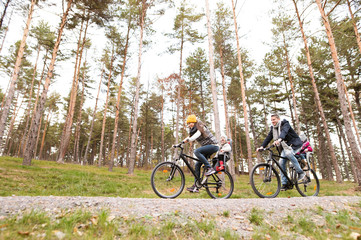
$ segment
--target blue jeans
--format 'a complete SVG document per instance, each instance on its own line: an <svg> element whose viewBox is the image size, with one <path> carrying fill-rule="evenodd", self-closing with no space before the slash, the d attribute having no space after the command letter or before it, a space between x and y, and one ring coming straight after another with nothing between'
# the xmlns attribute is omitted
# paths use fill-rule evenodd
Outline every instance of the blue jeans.
<svg viewBox="0 0 361 240"><path fill-rule="evenodd" d="M301 159L302 159L306 160L306 153L303 153L299 155Z"/></svg>
<svg viewBox="0 0 361 240"><path fill-rule="evenodd" d="M294 154L298 152L302 148L298 148L300 149L293 150L293 153L287 151L287 153L283 150L281 154L282 157L285 157L289 159L285 159L281 158L280 161L280 165L282 169L286 172L286 164L288 160L290 160L295 168L296 172L299 174L303 173L303 171L300 166ZM282 172L280 172L281 176L281 180L282 184L287 184L288 180L287 179Z"/></svg>
<svg viewBox="0 0 361 240"><path fill-rule="evenodd" d="M194 152L195 156L202 162L197 161L195 165L195 172L198 178L200 177L200 169L202 165L203 164L204 164L206 168L211 168L211 166L209 162L207 160L206 156L209 156L219 150L219 147L215 145L206 145L196 149Z"/></svg>

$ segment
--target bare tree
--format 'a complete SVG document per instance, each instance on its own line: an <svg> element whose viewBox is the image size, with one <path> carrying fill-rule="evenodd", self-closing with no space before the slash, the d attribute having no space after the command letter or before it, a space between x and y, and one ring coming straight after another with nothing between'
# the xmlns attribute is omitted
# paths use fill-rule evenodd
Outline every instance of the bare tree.
<svg viewBox="0 0 361 240"><path fill-rule="evenodd" d="M354 30L357 42L360 53L361 53L361 40L360 35L358 31L357 23L355 19L354 14L352 11L351 6L351 4L349 0L347 0L347 3L350 14L351 17Z"/></svg>
<svg viewBox="0 0 361 240"><path fill-rule="evenodd" d="M105 127L106 121L106 117L109 99L110 89L110 85L112 74L114 58L114 48L113 48L111 56L110 69L108 77L107 86L107 93L106 97L104 110L103 117L102 127L101 138L99 154L98 166L101 167L102 162L102 158L104 141Z"/></svg>
<svg viewBox="0 0 361 240"><path fill-rule="evenodd" d="M293 0L293 1L295 8L296 13L298 18L300 29L303 39L307 61L307 63L308 67L312 85L312 89L314 93L315 102L320 116L323 124L323 126L326 136L328 146L333 167L334 167L336 175L336 181L338 182L342 182L342 178L335 154L335 151L332 143L328 126L324 112L323 108L318 91L315 79L314 74L310 52L309 50L307 38L304 32L303 23L303 22L299 13L297 5L296 0Z"/></svg>
<svg viewBox="0 0 361 240"><path fill-rule="evenodd" d="M253 166L252 159L251 140L250 142L248 120L247 105L246 101L245 86L244 80L242 63L241 56L239 40L237 23L235 9L234 0L232 0L232 4L233 16L235 28L235 32L237 44L238 65L239 69L241 88L242 99L243 111L245 128L246 142L247 146L248 158L248 168L249 174Z"/></svg>
<svg viewBox="0 0 361 240"><path fill-rule="evenodd" d="M58 51L62 36L63 30L67 21L67 17L72 5L73 0L68 0L67 7L62 17L61 23L59 28L58 33L57 39L55 43L51 60L49 66L48 71L43 90L40 100L39 105L34 116L33 123L31 128L29 132L29 138L24 155L23 165L31 165L31 161L34 154L34 149L36 142L35 142L37 134L38 127L44 108L47 97L47 93L49 88L51 79L53 75L54 67Z"/></svg>
<svg viewBox="0 0 361 240"><path fill-rule="evenodd" d="M134 103L134 107L133 120L130 147L130 156L128 170L128 174L132 175L134 172L136 157L136 153L137 131L138 109L139 99L140 83L141 67L141 63L143 47L143 38L145 23L144 23L147 10L149 5L148 6L147 0L142 0L141 6L140 27L139 47L138 58L138 70L136 80L136 89Z"/></svg>
<svg viewBox="0 0 361 240"><path fill-rule="evenodd" d="M347 102L345 98L345 94L344 81L341 72L341 67L339 61L336 47L331 27L327 16L321 3L321 0L316 0L316 2L322 17L328 39L328 41L334 66L336 79L337 83L338 96L340 103L341 112L344 119L344 123L347 137L357 168L357 179L361 179L361 154L357 143L354 135L352 131L352 127L350 123L351 122L347 106ZM358 186L361 186L361 181L360 181ZM341 176L338 177L341 178Z"/></svg>
<svg viewBox="0 0 361 240"><path fill-rule="evenodd" d="M89 25L89 18L87 19L85 28L84 32L83 39L81 39L82 33L83 23L82 21L82 26L80 30L76 58L74 72L73 81L71 90L69 103L69 107L61 138L58 157L57 162L62 163L64 162L64 158L68 148L70 140L75 108L79 82L80 69L82 58L83 51L85 46L87 30Z"/></svg>
<svg viewBox="0 0 361 240"><path fill-rule="evenodd" d="M87 157L87 156L89 149L91 139L93 130L94 124L97 108L101 86L104 70L104 65L102 68L101 76L99 82L98 90L95 104L92 116L91 126L90 127L87 144L84 156L83 161L88 162Z"/></svg>
<svg viewBox="0 0 361 240"><path fill-rule="evenodd" d="M22 61L26 43L26 39L27 39L34 9L37 0L32 0L28 14L26 25L24 30L23 35L18 52L16 60L14 69L11 80L9 89L4 106L3 105L0 121L0 154L2 154L4 149L3 143L3 138L5 127L9 112L12 101L14 96L15 88L16 81L17 81L20 68Z"/></svg>
<svg viewBox="0 0 361 240"><path fill-rule="evenodd" d="M211 27L210 19L209 6L208 0L205 0L206 6L207 27L208 33L208 41L209 55L210 77L212 93L213 103L214 117L215 125L215 129L216 139L220 139L221 135L220 130L220 124L218 107L217 92L216 82L215 75L214 63L213 40L213 35Z"/></svg>
<svg viewBox="0 0 361 240"><path fill-rule="evenodd" d="M127 32L126 39L126 44L125 42L123 61L121 73L121 78L120 80L118 92L116 106L116 112L114 126L113 138L111 151L110 158L109 171L113 171L112 170L114 163L114 158L116 142L116 138L118 131L118 126L120 107L120 102L122 91L124 77L125 69L127 61L127 55L129 44L130 33L131 27L131 15L129 15Z"/></svg>

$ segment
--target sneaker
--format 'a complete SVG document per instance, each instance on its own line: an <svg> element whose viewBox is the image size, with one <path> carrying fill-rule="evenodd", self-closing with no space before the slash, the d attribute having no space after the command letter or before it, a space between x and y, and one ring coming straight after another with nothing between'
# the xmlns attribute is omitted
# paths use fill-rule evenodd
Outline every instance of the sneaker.
<svg viewBox="0 0 361 240"><path fill-rule="evenodd" d="M290 189L288 185L289 184L282 184L281 189L281 191L288 191L286 190Z"/></svg>
<svg viewBox="0 0 361 240"><path fill-rule="evenodd" d="M194 185L191 187L187 188L188 191L194 193L199 193L199 189Z"/></svg>
<svg viewBox="0 0 361 240"><path fill-rule="evenodd" d="M196 187L194 183L192 186L187 188L187 191L193 192L194 188Z"/></svg>
<svg viewBox="0 0 361 240"><path fill-rule="evenodd" d="M209 168L207 172L206 171L205 176L209 176L217 172L212 168Z"/></svg>
<svg viewBox="0 0 361 240"><path fill-rule="evenodd" d="M305 177L307 175L303 172L299 174L298 175L298 181L302 181Z"/></svg>

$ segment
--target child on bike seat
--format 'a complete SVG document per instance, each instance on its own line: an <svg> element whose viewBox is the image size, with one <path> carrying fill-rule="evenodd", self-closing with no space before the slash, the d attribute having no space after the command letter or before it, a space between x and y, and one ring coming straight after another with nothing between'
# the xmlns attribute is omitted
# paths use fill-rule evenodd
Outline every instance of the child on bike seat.
<svg viewBox="0 0 361 240"><path fill-rule="evenodd" d="M300 136L299 136L303 143L301 150L297 153L296 152L296 157L300 157L301 159L301 163L303 166L303 170L307 170L308 165L307 167L306 154L308 152L312 152L313 150L305 134L303 133L301 133Z"/></svg>
<svg viewBox="0 0 361 240"><path fill-rule="evenodd" d="M216 158L217 161L216 166L216 171L220 171L224 170L224 162L229 160L230 156L229 156L232 149L231 148L230 142L227 141L227 137L226 136L222 136L220 142L220 149L217 153Z"/></svg>

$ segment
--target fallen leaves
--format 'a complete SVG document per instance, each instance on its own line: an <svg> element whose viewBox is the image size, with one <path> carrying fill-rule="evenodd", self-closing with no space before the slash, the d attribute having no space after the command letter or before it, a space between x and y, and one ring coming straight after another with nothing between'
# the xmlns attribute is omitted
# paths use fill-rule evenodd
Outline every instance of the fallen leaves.
<svg viewBox="0 0 361 240"><path fill-rule="evenodd" d="M26 234L26 236L31 234L30 233L29 231L22 232L24 231L18 231L18 234L25 236Z"/></svg>

